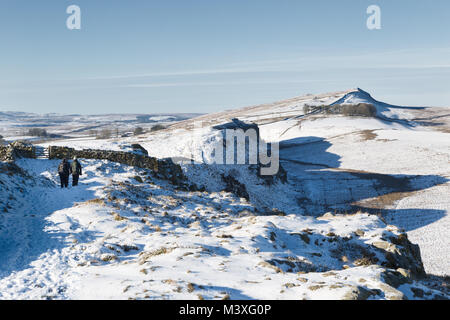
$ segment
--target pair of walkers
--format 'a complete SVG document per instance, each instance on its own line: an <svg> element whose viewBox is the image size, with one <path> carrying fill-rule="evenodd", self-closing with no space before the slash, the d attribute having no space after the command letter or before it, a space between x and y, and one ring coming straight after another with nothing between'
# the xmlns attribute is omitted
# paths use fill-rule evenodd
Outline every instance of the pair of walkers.
<svg viewBox="0 0 450 320"><path fill-rule="evenodd" d="M58 167L58 173L60 178L61 188L67 188L69 184L69 177L71 173L72 175L72 186L77 186L78 184L79 176L82 175L82 169L77 157L74 157L74 158L71 164L67 159L63 159L59 166Z"/></svg>

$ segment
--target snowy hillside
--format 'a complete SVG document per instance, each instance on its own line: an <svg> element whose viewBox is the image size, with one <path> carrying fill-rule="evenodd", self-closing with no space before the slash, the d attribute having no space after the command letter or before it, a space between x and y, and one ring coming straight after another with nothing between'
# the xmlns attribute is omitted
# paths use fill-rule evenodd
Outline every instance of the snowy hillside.
<svg viewBox="0 0 450 320"><path fill-rule="evenodd" d="M166 182L153 179L149 172L101 161L84 161L85 173L82 185L77 189L58 189L51 181L56 183L54 172L57 161L35 160L22 160L17 164L36 179L29 185L23 185L28 190L10 204L12 216L2 215L0 298L69 299L137 299L141 298L194 299L303 299L343 299L368 298L372 299L429 298L441 297L445 294L434 287L438 282L414 281L412 273L420 273L421 264L414 259L414 249L405 240L405 236L395 226L388 226L376 216L361 213L349 216L326 215L317 219L299 215L261 215L251 203L227 193L188 192L179 190ZM2 184L11 187L15 183L2 174ZM141 184L135 176L139 176L146 182Z"/></svg>
<svg viewBox="0 0 450 320"><path fill-rule="evenodd" d="M36 141L62 139L73 139L82 141L93 138L97 135L107 134L112 137L133 135L133 132L138 126L144 130L149 130L157 124L162 125L171 124L175 122L184 120L200 115L195 113L177 114L107 114L99 115L59 114L40 114L17 112L0 112L0 133L6 141L23 140ZM30 135L30 130L46 130L46 136L42 136Z"/></svg>
<svg viewBox="0 0 450 320"><path fill-rule="evenodd" d="M375 106L377 110L377 116L384 120L389 121L398 121L407 124L407 120L413 119L411 113L408 113L408 110L422 110L426 108L418 107L409 107L395 106L375 100L369 93L363 90L358 88L357 91L353 91L347 94L343 97L331 105L346 104L352 104L367 103L371 104Z"/></svg>
<svg viewBox="0 0 450 320"><path fill-rule="evenodd" d="M305 96L274 103L217 113L173 123L168 128L134 137L114 139L63 139L40 144L41 147L64 146L82 150L86 148L129 151L132 143L140 143L152 157L193 159L199 164L180 164L192 188L188 189L158 178L150 171L103 160L80 160L85 171L78 188L60 189L57 185L56 170L59 160L21 159L14 165L0 164L0 299L378 299L428 299L449 298L448 283L450 272L450 204L448 196L450 189L449 109L395 107L375 100L368 93L359 89L327 94ZM279 143L281 172L274 180L264 180L253 166L205 164L220 133L215 125L227 123L234 118L258 125L261 137L267 142ZM376 117L362 117L328 114L323 105L370 103L376 107ZM305 106L318 107L311 112Z"/></svg>
<svg viewBox="0 0 450 320"><path fill-rule="evenodd" d="M175 124L167 130L141 137L135 141L141 143L153 156L162 157L190 156L199 152L208 136L212 134L211 126L228 121L233 118L258 124L264 141L280 143L281 164L286 169L291 186L298 191L295 200L300 200L301 204L296 210L305 214L315 215L336 210L350 211L359 210L381 213L388 220L407 230L408 234L421 248L426 270L431 273L442 275L450 275L450 249L449 237L450 223L449 211L450 175L450 112L448 108L399 107L380 102L361 89L341 92L300 97L269 104L203 116ZM341 104L368 103L377 107L377 117L347 117L339 115L329 115L320 113L304 115L304 105L333 105Z"/></svg>

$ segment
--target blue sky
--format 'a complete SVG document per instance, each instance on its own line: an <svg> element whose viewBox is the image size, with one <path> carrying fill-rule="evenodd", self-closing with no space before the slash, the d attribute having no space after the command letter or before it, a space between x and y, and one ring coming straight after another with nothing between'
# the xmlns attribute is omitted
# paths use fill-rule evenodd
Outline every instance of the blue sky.
<svg viewBox="0 0 450 320"><path fill-rule="evenodd" d="M359 87L372 93L375 98L394 104L450 106L450 2L446 0L425 1L351 0L330 1L272 0L119 0L1 0L0 8L0 111L8 110L45 113L120 113L211 112L283 99L308 93L319 93ZM366 29L366 8L372 4L380 5L382 15L382 30ZM82 30L66 29L66 8L73 4L80 6L82 14Z"/></svg>

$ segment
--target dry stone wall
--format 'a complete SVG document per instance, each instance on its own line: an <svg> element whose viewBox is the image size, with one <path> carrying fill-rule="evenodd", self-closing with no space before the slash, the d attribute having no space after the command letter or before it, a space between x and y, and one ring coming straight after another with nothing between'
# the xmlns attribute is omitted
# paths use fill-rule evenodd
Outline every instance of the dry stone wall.
<svg viewBox="0 0 450 320"><path fill-rule="evenodd" d="M171 159L159 159L140 154L128 152L90 149L76 150L72 148L55 146L49 146L49 159L71 159L76 156L77 158L84 159L106 160L140 168L152 170L155 176L161 179L168 180L177 185L187 185L187 180L182 171L181 167L173 162Z"/></svg>
<svg viewBox="0 0 450 320"><path fill-rule="evenodd" d="M18 141L17 141L5 146L0 146L0 161L7 162L11 163L12 162L19 158L36 158L35 147L31 145Z"/></svg>

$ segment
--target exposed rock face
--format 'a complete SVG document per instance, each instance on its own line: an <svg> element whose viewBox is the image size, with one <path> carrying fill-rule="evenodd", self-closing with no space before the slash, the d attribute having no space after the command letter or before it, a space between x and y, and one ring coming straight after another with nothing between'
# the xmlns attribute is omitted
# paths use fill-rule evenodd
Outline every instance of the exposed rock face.
<svg viewBox="0 0 450 320"><path fill-rule="evenodd" d="M251 170L255 170L258 177L262 179L266 185L272 185L279 181L282 183L286 183L288 182L287 173L286 171L282 166L280 162L278 173L274 175L261 175L260 172L260 165L259 165L255 168L251 166L250 167Z"/></svg>
<svg viewBox="0 0 450 320"><path fill-rule="evenodd" d="M241 198L244 198L248 200L250 199L250 197L246 189L246 186L238 181L233 176L229 175L223 175L222 173L222 179L226 185L225 189L224 191L232 193L236 195Z"/></svg>
<svg viewBox="0 0 450 320"><path fill-rule="evenodd" d="M97 150L93 149L77 150L72 148L52 146L49 149L49 159L70 159L76 156L83 159L87 159L106 160L140 168L152 170L157 178L171 181L173 184L181 186L187 186L187 180L184 175L180 166L176 164L170 159L159 159L139 154L120 151Z"/></svg>
<svg viewBox="0 0 450 320"><path fill-rule="evenodd" d="M394 270L390 269L386 269L382 274L383 279L386 284L389 285L394 288L398 288L401 285L407 283L411 283L412 279L410 275L406 276L399 271ZM406 271L409 275L409 270L407 270L399 268L398 270Z"/></svg>
<svg viewBox="0 0 450 320"><path fill-rule="evenodd" d="M396 237L394 236L389 238L390 242L384 241L377 241L372 244L376 249L381 249L386 261L382 265L388 268L395 269L401 268L405 270L409 270L412 276L420 278L420 277L425 276L425 270L421 258L420 249L418 245L411 243L408 239L406 234L403 233Z"/></svg>
<svg viewBox="0 0 450 320"><path fill-rule="evenodd" d="M367 300L369 297L374 296L380 294L379 290L370 290L360 286L351 286L353 287L349 287L349 289L342 299L345 300Z"/></svg>
<svg viewBox="0 0 450 320"><path fill-rule="evenodd" d="M258 139L259 137L259 128L257 124L251 123L249 124L242 121L236 118L232 118L231 122L219 125L214 126L213 129L217 130L234 129L232 130L241 129L245 131L249 129L254 129L257 134Z"/></svg>
<svg viewBox="0 0 450 320"><path fill-rule="evenodd" d="M260 175L261 171L262 165L260 161L259 146L260 143L266 143L261 140L260 135L260 130L257 124L253 123L247 123L235 118L233 118L230 122L219 125L214 126L213 129L217 130L222 131L222 135L223 145L225 149L227 146L227 141L225 137L227 136L226 130L242 130L242 132L246 132L249 130L254 130L255 134L255 137L248 136L248 143L244 141L245 147L245 152L248 159L252 158L252 154L250 154L250 149L249 145L255 142L256 146L256 153L257 163L250 163L248 166L250 170L255 171L256 175L263 180L266 185L271 185L279 181L283 183L287 183L287 173L279 163L279 169L276 175Z"/></svg>

